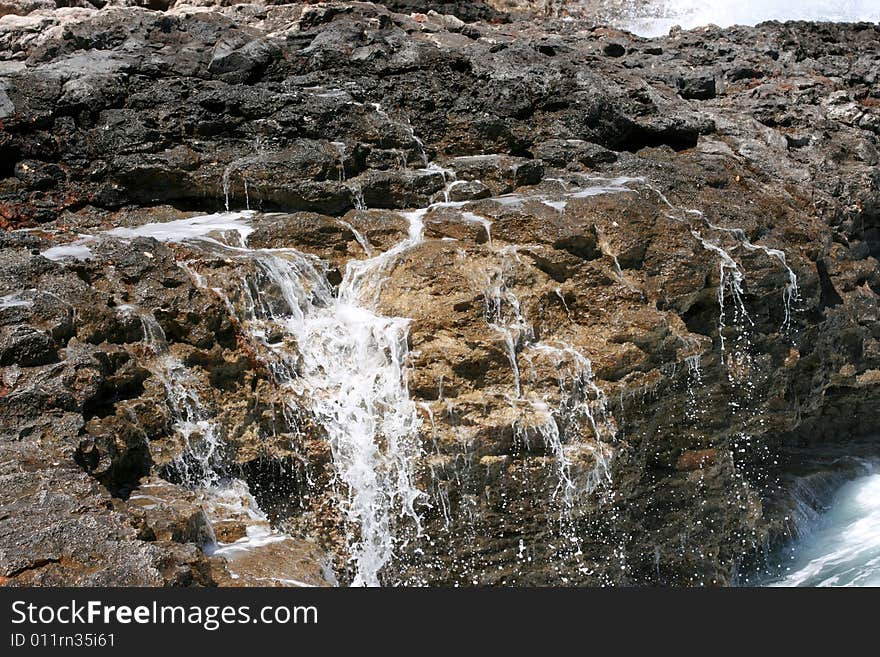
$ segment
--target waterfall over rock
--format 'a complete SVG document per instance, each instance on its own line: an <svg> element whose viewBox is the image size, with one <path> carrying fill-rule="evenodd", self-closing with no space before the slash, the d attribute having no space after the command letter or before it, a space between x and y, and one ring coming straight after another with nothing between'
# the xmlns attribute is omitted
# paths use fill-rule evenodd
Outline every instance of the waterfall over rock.
<svg viewBox="0 0 880 657"><path fill-rule="evenodd" d="M871 492L880 398L880 300L878 28L874 23L753 22L766 18L872 18L875 9L862 3L792 3L577 2L530 3L290 3L198 7L57 7L16 2L0 21L0 486L0 580L13 585L252 586L713 586L746 583L861 583L874 581ZM660 33L651 39L626 31L635 22ZM687 27L713 21L723 26L668 31L673 19Z"/></svg>

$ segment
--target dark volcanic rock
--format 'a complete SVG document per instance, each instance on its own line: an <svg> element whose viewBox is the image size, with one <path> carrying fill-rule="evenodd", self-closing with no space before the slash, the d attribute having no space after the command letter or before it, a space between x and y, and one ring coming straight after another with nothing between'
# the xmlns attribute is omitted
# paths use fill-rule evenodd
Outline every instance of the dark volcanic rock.
<svg viewBox="0 0 880 657"><path fill-rule="evenodd" d="M424 13L435 12L441 14L452 15L466 22L483 21L490 21L499 22L506 19L506 15L493 7L488 3L476 0L383 0L377 3L386 6L393 11L401 13Z"/></svg>
<svg viewBox="0 0 880 657"><path fill-rule="evenodd" d="M616 161L618 156L615 152L597 145L580 140L570 140L552 139L535 145L533 151L536 157L555 167L564 168L573 163L579 163L590 168L595 168L602 164L612 163Z"/></svg>

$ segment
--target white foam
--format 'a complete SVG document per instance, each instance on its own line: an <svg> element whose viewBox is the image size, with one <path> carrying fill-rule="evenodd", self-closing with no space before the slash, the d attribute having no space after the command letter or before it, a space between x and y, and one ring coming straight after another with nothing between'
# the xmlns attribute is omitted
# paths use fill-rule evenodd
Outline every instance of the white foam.
<svg viewBox="0 0 880 657"><path fill-rule="evenodd" d="M845 22L880 22L880 4L875 0L747 0L736 2L728 0L653 0L647 7L641 6L631 9L615 21L620 26L642 36L651 37L666 35L670 28L677 25L689 29L712 24L724 27L735 25L754 25L764 21L777 20L781 21L794 20Z"/></svg>
<svg viewBox="0 0 880 657"><path fill-rule="evenodd" d="M254 231L246 221L255 214L253 211L227 212L204 215L174 221L150 223L135 227L121 227L91 235L83 236L71 243L49 248L40 254L51 260L58 261L70 258L84 260L94 257L91 246L103 235L127 239L138 237L151 237L161 242L181 242L208 237L213 233L234 232L238 234L241 244L245 244L248 236Z"/></svg>
<svg viewBox="0 0 880 657"><path fill-rule="evenodd" d="M40 253L41 255L48 259L55 261L59 261L70 258L82 261L95 257L88 244L95 238L84 238L70 244L52 247Z"/></svg>
<svg viewBox="0 0 880 657"><path fill-rule="evenodd" d="M836 495L829 510L820 520L817 527L794 546L791 562L786 569L786 574L771 586L880 586L880 474L871 474L848 483Z"/></svg>
<svg viewBox="0 0 880 657"><path fill-rule="evenodd" d="M0 296L0 309L16 307L29 307L34 305L32 300L25 299L21 296L25 292L16 292L14 293Z"/></svg>
<svg viewBox="0 0 880 657"><path fill-rule="evenodd" d="M204 215L178 220L166 222L150 223L131 228L125 227L115 228L103 234L122 238L151 237L161 242L182 242L194 239L202 238L216 232L235 232L239 234L240 239L243 245L253 230L245 220L254 215L254 211L243 211L239 212L227 212Z"/></svg>

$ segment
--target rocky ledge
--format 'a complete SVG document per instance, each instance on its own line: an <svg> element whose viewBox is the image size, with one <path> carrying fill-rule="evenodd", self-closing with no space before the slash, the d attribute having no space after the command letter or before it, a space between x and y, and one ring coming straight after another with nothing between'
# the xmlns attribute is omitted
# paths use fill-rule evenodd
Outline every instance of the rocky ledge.
<svg viewBox="0 0 880 657"><path fill-rule="evenodd" d="M5 584L233 585L347 583L359 577L352 551L365 550L367 529L356 525L332 430L308 395L282 384L273 354L308 352L288 334L253 330L255 285L272 318L287 297L264 263L218 233L212 247L169 238L153 225L249 207L245 218L248 250L294 250L320 274L311 307L326 284L330 306L355 264L389 253L363 304L381 317L409 319L400 351L413 436L411 474L419 524L391 513L393 549L380 564L382 582L442 584L729 584L765 549L797 532L786 475L793 451L827 450L870 435L880 394L880 154L880 27L868 24L767 23L753 28L702 29L649 40L579 20L518 22L476 3L341 3L211 6L65 7L39 2L5 4L0 24L0 473L0 577ZM287 382L305 380L303 356ZM209 460L215 493L201 483ZM391 451L388 435L375 435L377 446ZM217 495L218 480L237 482Z"/></svg>

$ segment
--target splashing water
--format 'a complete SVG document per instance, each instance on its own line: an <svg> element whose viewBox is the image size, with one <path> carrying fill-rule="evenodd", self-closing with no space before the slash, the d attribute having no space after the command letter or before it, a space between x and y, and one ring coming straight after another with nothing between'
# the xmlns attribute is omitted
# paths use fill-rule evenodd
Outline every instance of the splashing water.
<svg viewBox="0 0 880 657"><path fill-rule="evenodd" d="M541 355L549 361L557 372L560 401L553 413L553 427L540 432L546 443L556 457L560 486L563 490L564 507L573 508L576 494L581 495L591 493L602 481L611 482L611 474L604 444L611 444L615 437L615 430L609 419L605 394L594 381L591 361L572 345L563 342L553 343L539 342L529 346L529 352ZM582 442L575 439L583 434L583 423L589 427L595 438L595 448L591 450L595 458L595 468L586 481L576 487L569 475L572 463L566 452L582 447ZM575 444L563 445L564 439Z"/></svg>
<svg viewBox="0 0 880 657"><path fill-rule="evenodd" d="M327 436L338 480L347 491L341 503L349 528L348 540L354 585L379 586L380 572L394 554L396 515L407 517L420 533L417 501L425 495L415 487L413 468L422 451L418 440L419 418L408 390L406 373L408 320L375 314L366 304L376 300L385 276L397 256L420 241L422 210L406 214L410 220L409 237L388 251L366 260L350 262L335 295L317 259L291 249L269 250L235 249L235 256L254 262L257 273L241 282L247 305L240 318L244 328L260 347L278 384L291 392L291 407L305 402ZM286 337L280 344L269 344L266 339L270 327Z"/></svg>
<svg viewBox="0 0 880 657"><path fill-rule="evenodd" d="M506 256L518 257L513 247L505 247L501 252L502 257L501 266L486 271L488 279L483 291L484 307L484 317L487 325L499 334L503 339L513 375L515 398L522 399L521 377L517 357L517 346L522 340L529 341L534 339L533 328L523 315L519 299L507 286L504 279L504 264Z"/></svg>
<svg viewBox="0 0 880 657"><path fill-rule="evenodd" d="M703 378L701 368L701 356L698 354L685 357L685 362L688 370L686 404L687 404L685 412L687 419L693 423L697 423L701 421L706 411L705 407L700 403L699 394L703 384Z"/></svg>
<svg viewBox="0 0 880 657"><path fill-rule="evenodd" d="M790 560L784 567L784 574L770 582L770 586L880 586L880 474L875 472L845 484L834 497L827 512L819 517L814 528L798 540L792 548Z"/></svg>
<svg viewBox="0 0 880 657"><path fill-rule="evenodd" d="M561 516L565 516L573 510L578 497L591 493L601 480L611 480L603 444L613 442L614 431L607 419L604 394L594 381L591 362L572 345L559 341L551 343L535 340L535 329L525 316L519 299L505 279L506 270L520 261L515 247L506 246L493 249L501 262L487 268L483 293L485 322L503 339L513 378L513 394L511 401L515 408L525 406L527 416L533 417L521 426L523 416L518 412L514 431L520 441L528 447L530 434L538 434L553 459L557 483L554 496L560 499ZM518 358L520 350L534 370L535 361L540 359L550 364L557 374L559 399L555 408L548 405L548 400L527 395ZM595 459L595 471L585 480L576 480L572 455L588 446L580 437L584 434L584 422L592 431L596 440L590 449Z"/></svg>
<svg viewBox="0 0 880 657"><path fill-rule="evenodd" d="M250 264L241 268L240 295L232 300L227 279L213 289L222 295L281 389L289 391L290 414L304 403L325 433L332 452L338 485L345 491L340 504L349 528L348 547L353 569L352 584L379 585L382 568L392 559L397 545L396 527L402 517L420 534L419 501L426 495L415 486L413 468L422 455L419 439L420 420L408 390L406 373L408 320L378 315L370 309L378 300L384 280L402 254L422 242L424 217L431 207L399 213L410 222L406 238L384 253L347 263L344 278L335 291L327 280L323 264L316 258L291 249L248 249L246 244L253 212L223 213L105 232L118 238L151 237L163 242L185 242L210 254ZM196 390L196 381L185 380L186 370L169 355L159 324L145 319L145 333L156 357L154 366L167 390L177 429L188 439L197 439L190 449L202 475L188 475L198 486L216 488L217 478L212 465L220 443ZM545 420L538 429L558 467L561 497L570 501L575 483L569 474L571 445L558 424L559 414L577 414L572 405L582 389L581 379L592 381L588 368L577 365L558 409L545 408ZM532 330L520 311L518 298L504 285L503 272L487 296L487 313L507 332ZM193 261L184 264L198 286L210 287L211 273L198 271ZM516 350L521 338L511 336L509 347L520 393ZM462 220L483 225L489 235L489 221L469 213ZM77 244L86 248L99 238L86 235ZM534 341L530 332L524 344ZM553 351L562 360L562 350Z"/></svg>
<svg viewBox="0 0 880 657"><path fill-rule="evenodd" d="M718 226L706 220L705 222L711 229L733 235L747 250L755 252L759 251L778 261L787 272L788 281L783 291L784 319L781 327L783 331L790 329L793 309L793 305L800 301L800 294L797 276L788 264L784 253L780 250L760 245L753 244L747 237L742 229L736 228L726 228Z"/></svg>
<svg viewBox="0 0 880 657"><path fill-rule="evenodd" d="M629 2L616 12L612 21L617 25L642 36L652 37L665 35L675 24L687 29L713 24L724 27L738 24L751 25L770 20L842 21L853 22L861 21L880 22L880 7L875 0L761 0L748 0L737 2L726 0L650 0L646 2Z"/></svg>
<svg viewBox="0 0 880 657"><path fill-rule="evenodd" d="M692 209L682 209L674 206L662 192L650 185L646 185L648 189L655 193L662 202L677 214L664 213L666 217L680 223L690 224L689 218L699 219L702 224L712 230L733 236L746 250L755 252L759 251L778 261L786 271L788 280L782 292L784 316L781 331L790 330L792 317L796 305L801 299L797 276L788 264L785 253L778 249L752 243L742 229L722 227L710 222L701 211ZM745 280L745 274L729 252L717 244L707 239L697 230L691 229L692 236L707 250L717 253L720 259L720 280L718 293L721 316L723 322L725 287L735 300L737 312L741 318L752 324L744 305L742 284ZM722 352L724 347L724 337L720 329ZM723 329L723 323L718 328Z"/></svg>
<svg viewBox="0 0 880 657"><path fill-rule="evenodd" d="M0 297L0 309L19 307L29 307L33 306L34 301L21 297L25 292L17 292L1 296ZM30 290L30 292L34 292L37 290Z"/></svg>
<svg viewBox="0 0 880 657"><path fill-rule="evenodd" d="M252 211L218 213L159 223L150 223L135 227L121 227L99 233L103 235L125 239L140 237L151 237L160 242L179 242L198 239L210 241L223 245L210 235L220 235L230 233L237 234L239 242L243 243L252 231L246 220L254 215ZM100 235L83 235L73 242L43 250L40 255L52 260L62 260L70 257L79 260L95 257L90 247L98 241Z"/></svg>
<svg viewBox="0 0 880 657"><path fill-rule="evenodd" d="M379 574L394 552L396 514L409 518L420 532L416 503L424 495L413 484L413 467L421 453L418 438L419 419L407 388L406 372L408 320L377 315L361 302L376 300L384 277L397 256L421 240L423 209L404 214L410 221L409 237L393 248L369 260L351 262L335 296L318 259L291 249L259 250L244 247L252 228L247 224L252 212L224 213L108 231L104 234L125 238L148 236L164 242L185 242L253 264L256 273L240 279L245 306L238 317L250 338L259 346L278 385L290 391L290 406L295 407L304 399L309 400L310 410L327 434L338 479L348 492L341 505L351 528L349 543L355 585L379 585ZM161 328L152 318L144 317L145 339L154 353L153 366L167 392L175 427L188 439L201 438L189 447L200 472L186 475L204 487L217 483L212 465L220 442L186 369L168 351ZM280 344L268 343L268 328L278 329L287 339ZM77 243L85 247L99 238L88 235ZM227 296L227 306L236 310Z"/></svg>
<svg viewBox="0 0 880 657"><path fill-rule="evenodd" d="M191 487L206 487L216 485L220 479L217 470L222 440L209 412L198 394L196 380L183 363L170 352L164 331L151 313L141 313L140 317L144 333L144 342L151 357L146 365L163 385L174 429L184 438L187 449L174 465L184 483Z"/></svg>
<svg viewBox="0 0 880 657"><path fill-rule="evenodd" d="M349 189L353 206L358 210L366 210L367 206L364 197L362 187L358 184L350 184Z"/></svg>
<svg viewBox="0 0 880 657"><path fill-rule="evenodd" d="M339 286L338 298L348 304L363 303L370 306L377 303L382 284L390 269L401 254L419 243L423 240L424 217L430 208L398 213L408 221L408 233L406 238L387 251L367 260L353 260L348 262L343 280Z"/></svg>
<svg viewBox="0 0 880 657"><path fill-rule="evenodd" d="M725 354L725 334L726 322L725 299L729 296L734 300L734 320L743 319L752 324L743 300L743 290L742 286L745 276L739 266L726 250L703 238L698 231L690 231L696 240L700 242L705 249L715 253L719 256L719 282L717 290L717 295L719 306L719 322L718 331L722 358Z"/></svg>
<svg viewBox="0 0 880 657"><path fill-rule="evenodd" d="M292 314L285 322L287 331L294 336L300 349L296 370L300 378L289 382L311 403L311 410L327 433L337 474L349 491L344 510L349 521L359 529L359 537L350 537L350 548L357 571L353 584L378 585L380 571L393 553L392 518L395 508L419 523L414 506L421 494L412 483L412 468L420 450L416 435L418 419L407 389L405 372L407 321L399 318L385 318L343 299L336 299L327 307L310 309L301 319ZM277 272L290 281L290 269Z"/></svg>
<svg viewBox="0 0 880 657"><path fill-rule="evenodd" d="M667 218L687 226L691 234L704 248L718 256L719 278L717 293L719 310L717 327L720 355L732 393L727 399L732 426L740 427L731 432L730 445L735 467L735 476L742 479L745 471L742 466L746 460L754 462L771 457L767 442L754 442L751 432L745 428L754 418L755 392L766 373L755 367L755 359L752 330L755 325L746 308L744 286L746 279L746 273L730 252L738 246L753 252L762 252L782 265L788 278L783 290L783 320L780 328L783 332L791 330L793 313L800 298L797 276L787 262L785 254L780 250L752 243L742 229L722 227L714 224L699 210L678 208L669 201L663 193L650 185L645 185L672 211L664 213ZM705 237L702 231L695 228L696 223L702 228L734 238L736 244L728 250L718 242ZM690 369L688 396L698 373ZM686 416L693 421L699 416L686 408ZM764 419L757 417L758 424L762 424ZM759 472L757 476L761 479L766 474Z"/></svg>

